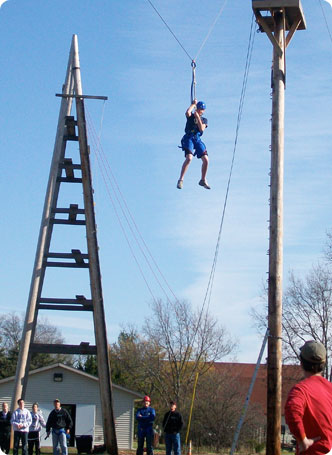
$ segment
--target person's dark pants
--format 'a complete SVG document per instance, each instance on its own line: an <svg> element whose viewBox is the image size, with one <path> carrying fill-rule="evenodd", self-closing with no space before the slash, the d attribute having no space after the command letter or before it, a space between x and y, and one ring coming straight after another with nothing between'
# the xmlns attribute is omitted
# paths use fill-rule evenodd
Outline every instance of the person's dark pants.
<svg viewBox="0 0 332 455"><path fill-rule="evenodd" d="M6 432L4 432L0 433L0 446L1 450L7 454L9 453L10 447L10 431Z"/></svg>
<svg viewBox="0 0 332 455"><path fill-rule="evenodd" d="M40 435L38 431L33 431L28 433L28 453L29 455L33 455L33 452L35 446L35 451L36 455L40 455Z"/></svg>
<svg viewBox="0 0 332 455"><path fill-rule="evenodd" d="M19 445L21 440L22 446L22 455L28 455L28 443L27 445L28 439L28 432L14 431L14 442L13 455L18 455Z"/></svg>
<svg viewBox="0 0 332 455"><path fill-rule="evenodd" d="M143 431L138 432L138 445L136 453L136 455L143 455L144 445L144 441L146 438L146 441L147 455L153 455L153 449L152 445L153 441L153 430L149 430L151 431Z"/></svg>
<svg viewBox="0 0 332 455"><path fill-rule="evenodd" d="M174 455L180 455L181 451L180 442L180 433L165 433L165 435L166 455L171 455L173 449L173 451Z"/></svg>

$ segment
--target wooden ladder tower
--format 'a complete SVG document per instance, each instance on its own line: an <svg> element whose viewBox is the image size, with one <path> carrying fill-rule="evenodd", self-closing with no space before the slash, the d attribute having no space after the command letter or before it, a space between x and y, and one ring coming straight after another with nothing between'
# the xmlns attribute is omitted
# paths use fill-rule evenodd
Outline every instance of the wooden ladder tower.
<svg viewBox="0 0 332 455"><path fill-rule="evenodd" d="M44 206L24 325L17 367L12 406L13 407L19 398L24 397L26 393L31 355L36 352L54 354L54 353L90 355L97 355L97 361L103 422L104 440L107 452L114 455L118 453L113 410L111 376L104 310L98 249L92 185L84 106L84 98L108 99L104 97L82 95L82 90L77 36L73 34L65 81L62 91L60 111L53 155ZM35 343L34 340L39 310L90 311L93 316L95 339L95 347L83 341L80 345L48 344ZM52 298L42 295L45 273L52 267L71 269L88 269L90 282L91 298L79 294L74 298ZM54 225L63 225L63 229L75 226L85 226L87 253L82 252L78 249L73 249L69 252L62 253L49 251ZM80 209L78 204L70 204L64 209L58 206L60 188L67 184L82 185L84 206ZM66 149L68 141L77 141L79 145L79 163L73 163L72 158L66 156ZM75 101L77 120L71 115L72 103ZM57 288L61 289L61 282Z"/></svg>

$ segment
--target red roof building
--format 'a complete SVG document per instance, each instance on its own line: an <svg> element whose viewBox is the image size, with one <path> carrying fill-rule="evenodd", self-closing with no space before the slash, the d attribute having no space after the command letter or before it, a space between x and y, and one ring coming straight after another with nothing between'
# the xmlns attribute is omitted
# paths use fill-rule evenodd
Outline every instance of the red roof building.
<svg viewBox="0 0 332 455"><path fill-rule="evenodd" d="M244 394L244 399L246 398L254 373L257 364L235 363L215 362L214 369L224 375L230 375L233 379L235 376L240 384ZM267 405L267 365L264 364L259 367L255 383L251 397L250 402L260 404L265 415L266 415ZM284 406L290 389L298 382L304 378L300 365L283 365L282 374L282 417L284 413Z"/></svg>

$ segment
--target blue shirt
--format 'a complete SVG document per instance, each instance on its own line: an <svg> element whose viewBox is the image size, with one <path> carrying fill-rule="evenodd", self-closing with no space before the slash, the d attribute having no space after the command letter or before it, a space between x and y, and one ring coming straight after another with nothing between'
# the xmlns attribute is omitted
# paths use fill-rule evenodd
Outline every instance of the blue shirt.
<svg viewBox="0 0 332 455"><path fill-rule="evenodd" d="M142 407L137 411L136 416L136 420L138 421L138 425L139 429L152 429L153 424L153 420L154 422L156 416L155 409L151 407Z"/></svg>
<svg viewBox="0 0 332 455"><path fill-rule="evenodd" d="M200 132L197 123L197 121L194 115L193 114L189 117L187 117L187 120L185 128L185 133L191 135L196 135L198 132L200 136L204 133L202 132ZM207 118L203 117L201 117L201 120L203 124L208 125L208 121Z"/></svg>

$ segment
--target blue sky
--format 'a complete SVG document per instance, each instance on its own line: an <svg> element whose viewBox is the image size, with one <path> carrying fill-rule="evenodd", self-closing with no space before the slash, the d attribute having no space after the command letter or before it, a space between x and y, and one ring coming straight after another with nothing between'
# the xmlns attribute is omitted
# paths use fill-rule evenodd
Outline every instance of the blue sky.
<svg viewBox="0 0 332 455"><path fill-rule="evenodd" d="M252 15L251 1L227 2L214 30L197 60L197 97L206 101L209 126L203 136L211 159L208 174L211 192L199 187L200 163L197 159L191 165L181 191L175 188L183 158L179 145L185 122L184 113L190 101L191 62L146 0L125 0L114 2L104 0L56 1L34 0L27 2L9 0L0 8L1 72L0 130L3 160L0 187L2 212L1 235L2 241L1 312L25 312L61 99L54 96L60 92L64 80L72 34L78 34L83 93L108 96L110 101L86 101L90 124L100 136L101 147L136 223L163 274L179 299L188 299L196 308L202 305L213 260L231 160ZM321 8L322 4L328 25L332 28L332 9L325 1L303 0L302 4L307 23L307 30L297 32L287 50L287 74L285 130L284 261L284 286L290 269L303 276L321 256L327 230L331 228L331 119L332 45ZM239 343L237 361L256 362L262 341L252 326L249 309L260 304L262 284L267 279L268 245L271 91L270 78L272 46L266 35L258 32L255 39L235 161L210 307L211 312ZM150 311L151 295L141 276L121 230L98 166L98 152L90 138L99 244L108 335L112 342L122 327L131 324L141 328ZM194 57L224 1L153 0L155 5L190 55ZM67 342L93 341L91 316L56 312L44 314L63 331ZM54 271L47 276L44 287L50 297L89 294L88 276ZM55 252L80 247L84 250L84 237L78 227L76 232L52 238ZM154 295L163 298L160 288L137 251L138 259ZM67 193L62 198L76 203Z"/></svg>

